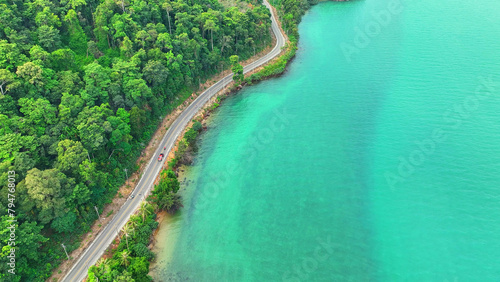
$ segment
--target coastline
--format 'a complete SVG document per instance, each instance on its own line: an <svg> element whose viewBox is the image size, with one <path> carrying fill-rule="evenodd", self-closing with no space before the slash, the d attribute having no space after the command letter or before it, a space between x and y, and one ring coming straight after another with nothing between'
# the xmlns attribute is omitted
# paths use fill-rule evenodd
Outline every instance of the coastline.
<svg viewBox="0 0 500 282"><path fill-rule="evenodd" d="M73 269L75 264L92 244L94 240L114 218L116 214L134 190L136 185L143 175L145 169L149 161L155 153L158 145L171 126L176 120L203 92L228 75L232 74L231 69L226 69L221 72L207 79L205 82L200 84L199 88L193 92L187 92L177 98L172 104L174 107L158 124L157 128L152 135L150 140L140 155L136 162L138 170L134 172L118 190L111 203L107 205L102 213L109 215L102 222L96 221L92 226L90 231L82 235L81 246L73 251L69 254L72 260L62 262L58 267L53 270L52 275L45 281L64 279L69 272ZM253 56L240 63L245 65L249 65L261 59L270 53L276 45L277 39L274 33L271 33L271 43ZM197 118L211 104L213 100L231 87L235 82L231 82L228 86L222 89L210 99L201 107L193 118ZM178 143L183 137L185 133L191 126L191 121L184 129L177 139L175 144L170 151L167 159L162 169L168 168L168 162L176 151ZM104 257L116 247L114 244L110 244L100 257ZM277 56L263 65L256 68L253 72L261 69L265 66L275 61L280 56ZM161 174L157 174L154 184L157 185ZM277 20L278 26L281 26L280 20Z"/></svg>
<svg viewBox="0 0 500 282"><path fill-rule="evenodd" d="M105 212L111 205L119 210L121 210L120 199L122 204L129 197L123 197L130 194L134 189L137 183L142 177L147 166L147 162L157 150L157 144L163 141L169 129L185 111L198 102L201 95L207 96L205 92L210 88L220 83L228 78L228 75L232 74L231 70L226 70L208 79L205 83L201 84L200 88L193 93L186 92L177 99L172 105L178 105L165 117L159 122L156 130L152 136L148 144L137 161L138 169L126 182L118 191L116 196L112 204L107 206ZM84 235L83 246L70 253L74 259L62 264L54 270L52 275L47 281L64 277L63 280L67 278L68 274L75 268L76 264L80 263L81 259L92 246L96 238L102 235L103 231L115 217L117 209L106 214L109 214L104 222L96 222L91 231ZM281 23L276 15L276 9L269 4L268 8L272 8L275 22L271 39L271 44L252 57L242 62L246 65L245 68L256 68L250 72L248 70L246 74L254 73L273 63L281 57L282 49L277 49L278 41L276 29L276 24L280 30L280 42L287 41L287 36L281 31ZM191 119L192 120L196 118L206 113L206 109L221 95L230 93L235 90L233 81L216 93L209 94L211 98L203 101ZM174 153L179 142L187 131L192 125L191 121L184 128L176 139L170 150L166 160L160 170L168 167L168 161ZM100 257L105 257L111 253L114 249L117 241L121 236L119 235L114 237L114 242L104 249ZM154 178L154 184L157 184L159 180L159 174ZM256 64L263 64L258 66L252 66ZM138 212L133 211L132 216ZM264 60L264 64L258 62Z"/></svg>
<svg viewBox="0 0 500 282"><path fill-rule="evenodd" d="M164 211L157 214L158 227L153 232L150 248L155 255L155 259L150 264L149 275L155 279L162 269L169 264L174 256L174 250L180 235L179 229L176 223L182 220L181 215L183 211L182 208L173 215ZM189 179L186 183L184 176L187 175L192 175L197 172L192 171L191 166L184 166L184 165L179 168L179 176L181 187L178 192L182 197L183 205L188 206L190 203L195 190L190 187ZM158 260L160 251L162 251L161 261Z"/></svg>
<svg viewBox="0 0 500 282"><path fill-rule="evenodd" d="M184 95L176 101L178 105L159 122L157 127L150 140L136 161L136 163L139 169L133 173L117 191L116 195L108 205L106 205L101 213L106 216L100 221L97 220L91 227L89 232L82 234L81 246L69 253L71 260L64 260L58 267L53 270L52 275L45 281L53 281L53 279L62 279L70 271L73 266L73 262L79 258L92 243L94 239L113 219L116 213L126 201L134 190L135 186L143 174L148 162L152 157L155 152L157 145L172 124L179 116L201 93L215 82L231 73L229 68L207 79L205 83L200 84L199 89L193 92L188 95ZM257 60L270 51L274 46L276 39L273 34L271 45L265 48L255 55L243 62L249 63ZM110 245L102 256L104 257L108 251L113 249L114 245ZM186 130L189 128L190 124L181 135L176 142L182 139ZM176 150L175 146L170 152L171 154ZM159 178L159 174L155 182L157 185ZM201 107L200 111L204 110Z"/></svg>
<svg viewBox="0 0 500 282"><path fill-rule="evenodd" d="M286 68L295 57L296 51L298 48L298 35L290 38L288 34L284 31L281 18L275 6L270 5L272 12L277 20L278 28L285 38L285 45L282 49L280 55L276 57L266 64L246 73L244 81L237 86L233 81L213 96L199 110L192 120L199 119L203 126L203 129L197 138L197 141L202 138L208 127L207 124L210 123L212 115L217 108L223 103L226 98L236 94L245 87L273 78L282 76L286 72ZM153 235L151 250L155 253L156 257L151 262L149 275L154 278L159 274L160 268L168 265L173 258L175 245L180 233L172 228L173 220L180 215L168 215L161 212L157 220L159 224ZM191 175L196 172L191 171L193 164L179 166L177 170L181 184L182 197L183 201L190 202L194 191L185 180L191 180L185 175ZM186 132L192 126L193 122L190 122L178 137L174 147L168 156L166 164L173 159L179 143L183 139ZM330 1L335 2L348 2L351 0L320 0L311 6L324 2ZM168 254L162 258L162 261L157 261L158 255L162 249L164 254ZM169 242L161 245L159 238L166 238L165 242ZM165 164L164 169L169 167Z"/></svg>
<svg viewBox="0 0 500 282"><path fill-rule="evenodd" d="M277 24L281 33L285 38L285 46L281 51L280 55L276 57L266 64L246 73L244 82L240 85L236 85L232 82L218 92L201 107L193 119L200 119L204 129L196 139L203 138L202 134L206 131L207 126L213 113L225 99L232 95L235 95L246 86L265 80L283 75L286 70L286 66L292 61L295 55L297 41L291 41L288 35L284 32L281 21L276 8L271 5L272 12L277 20ZM154 278L159 274L160 268L169 264L173 257L175 245L179 235L173 226L175 220L179 215L170 215L165 212L161 212L157 214L158 227L153 233L150 248L156 256L151 262L149 275ZM181 189L178 191L182 193L183 204L190 203L194 190L190 188L188 183L184 183L186 179L185 175L191 174L192 164L179 166L177 169L172 168L178 173L178 178L181 183ZM185 133L191 128L193 122L190 122L178 137L173 148L169 153L163 169L169 169L168 163L174 159L179 143L184 137ZM158 261L158 255L161 249L168 254L162 258L162 261ZM269 72L269 69L275 69L276 67L279 71ZM273 44L276 39L273 35ZM242 62L246 64L249 60ZM167 238L161 241L160 238Z"/></svg>

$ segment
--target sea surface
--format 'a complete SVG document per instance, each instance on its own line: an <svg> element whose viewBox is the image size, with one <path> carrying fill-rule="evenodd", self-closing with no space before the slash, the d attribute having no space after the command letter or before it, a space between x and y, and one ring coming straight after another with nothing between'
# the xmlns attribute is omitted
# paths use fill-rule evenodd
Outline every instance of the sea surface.
<svg viewBox="0 0 500 282"><path fill-rule="evenodd" d="M500 281L500 0L469 1L435 0L403 1L365 0L348 2L325 2L312 7L300 24L300 43L297 55L283 76L256 84L227 99L210 120L209 129L203 136L194 166L188 170L182 189L185 205L182 211L162 225L157 244L158 262L153 273L156 281Z"/></svg>

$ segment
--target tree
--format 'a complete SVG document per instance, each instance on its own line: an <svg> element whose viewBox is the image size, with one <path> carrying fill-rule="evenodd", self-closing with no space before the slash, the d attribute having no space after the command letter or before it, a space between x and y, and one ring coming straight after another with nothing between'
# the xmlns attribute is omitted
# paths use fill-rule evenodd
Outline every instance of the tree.
<svg viewBox="0 0 500 282"><path fill-rule="evenodd" d="M136 42L140 44L141 44L142 48L145 48L146 46L146 41L151 41L152 39L152 38L149 33L143 30L140 30L136 35Z"/></svg>
<svg viewBox="0 0 500 282"><path fill-rule="evenodd" d="M146 277L149 271L149 261L145 258L147 257L137 257L132 259L132 262L129 268L129 270L133 273L135 277L139 278Z"/></svg>
<svg viewBox="0 0 500 282"><path fill-rule="evenodd" d="M37 99L29 98L20 98L19 101L20 111L24 116L24 121L21 125L21 128L27 133L31 135L35 135L39 137L44 134L48 125L55 124L57 120L56 115L56 108L50 104L48 100L41 98Z"/></svg>
<svg viewBox="0 0 500 282"><path fill-rule="evenodd" d="M186 132L184 137L191 147L192 146L193 146L198 135L202 127L201 123L198 121L196 121L190 129Z"/></svg>
<svg viewBox="0 0 500 282"><path fill-rule="evenodd" d="M123 142L127 143L133 138L130 134L130 130L129 119L130 114L123 108L118 108L116 116L108 116L107 120L111 126L112 130L110 140L114 147L115 146L119 145Z"/></svg>
<svg viewBox="0 0 500 282"><path fill-rule="evenodd" d="M154 254L146 245L141 242L137 242L132 248L134 253L136 257L143 257L149 260L150 259L154 258Z"/></svg>
<svg viewBox="0 0 500 282"><path fill-rule="evenodd" d="M83 86L81 79L78 72L70 71L63 71L57 72L56 77L58 84L51 89L52 94L50 99L51 103L56 105L62 103L62 97L66 94L71 94L73 97L77 97L78 101L83 101L79 95L75 96L72 95L78 94L78 92ZM73 109L72 111L80 110L84 107L79 105L77 109ZM78 105L71 105L72 107Z"/></svg>
<svg viewBox="0 0 500 282"><path fill-rule="evenodd" d="M51 225L51 229L52 228L55 230L60 233L67 232L71 232L74 228L75 227L76 215L74 212L70 211L52 221Z"/></svg>
<svg viewBox="0 0 500 282"><path fill-rule="evenodd" d="M107 88L111 82L109 77L108 70L103 67L98 63L94 62L84 67L85 74L84 77L85 85L85 89L81 91L81 96L86 102L88 106L93 106L97 101L104 103L108 101L108 97Z"/></svg>
<svg viewBox="0 0 500 282"><path fill-rule="evenodd" d="M43 66L50 56L50 53L46 51L41 47L39 45L35 45L29 50L31 60L36 64L39 65Z"/></svg>
<svg viewBox="0 0 500 282"><path fill-rule="evenodd" d="M130 264L130 252L128 250L124 250L120 253L119 257L120 261L120 264L126 267Z"/></svg>
<svg viewBox="0 0 500 282"><path fill-rule="evenodd" d="M22 55L20 48L14 43L10 43L6 40L0 40L0 68L3 68L12 71L17 67L23 64L29 60L23 53Z"/></svg>
<svg viewBox="0 0 500 282"><path fill-rule="evenodd" d="M104 54L99 50L99 49L95 41L90 40L92 41L88 41L87 44L86 56L88 57L89 55L89 51L93 56L93 57L97 59L98 58Z"/></svg>
<svg viewBox="0 0 500 282"><path fill-rule="evenodd" d="M172 6L169 0L167 0L163 3L162 8L166 10L167 14L168 23L169 27L169 34L172 34L171 24L170 15L170 11L172 11Z"/></svg>
<svg viewBox="0 0 500 282"><path fill-rule="evenodd" d="M152 92L150 88L149 88L144 80L139 78L139 79L128 79L124 86L124 90L126 97L127 98L132 101L137 105L142 105L145 101L146 99L151 97L152 96Z"/></svg>
<svg viewBox="0 0 500 282"><path fill-rule="evenodd" d="M87 4L85 0L69 0L68 3L70 7L70 8L75 10L80 6L82 6Z"/></svg>
<svg viewBox="0 0 500 282"><path fill-rule="evenodd" d="M151 207L152 206L145 202L142 202L138 210L138 211L142 218L143 223L144 222L146 217L147 216L152 213Z"/></svg>
<svg viewBox="0 0 500 282"><path fill-rule="evenodd" d="M39 225L35 222L24 221L23 223L9 221L13 219L7 216L2 216L0 223L0 236L1 244L3 247L0 253L0 259L3 261L7 261L6 257L10 252L11 248L15 247L16 261L16 277L25 277L34 272L33 266L41 263L42 253L40 248L42 244L50 240L41 234L43 226ZM12 226L12 223L15 227L16 240L14 241L9 241L11 231L8 227ZM0 267L1 273L4 274L10 275L5 268L9 266L4 262Z"/></svg>
<svg viewBox="0 0 500 282"><path fill-rule="evenodd" d="M59 30L54 28L54 27L46 25L42 25L37 29L38 39L38 43L47 49L47 50L52 51L56 49L60 44L60 39Z"/></svg>
<svg viewBox="0 0 500 282"><path fill-rule="evenodd" d="M252 46L253 50L253 55L255 56L256 53L255 48L255 42L253 38L251 37L247 37L249 38L245 39L245 44L249 46Z"/></svg>
<svg viewBox="0 0 500 282"><path fill-rule="evenodd" d="M123 56L124 55L126 57L131 57L133 54L133 44L131 40L130 40L128 36L125 36L120 47L120 50Z"/></svg>
<svg viewBox="0 0 500 282"><path fill-rule="evenodd" d="M30 84L37 86L43 86L44 82L43 81L43 77L42 73L43 71L41 67L31 62L27 62L21 66L18 67L16 74L20 77L24 79Z"/></svg>
<svg viewBox="0 0 500 282"><path fill-rule="evenodd" d="M58 154L56 168L63 172L71 174L75 176L78 174L79 166L88 156L88 152L83 146L81 142L66 139L59 142L57 146L57 152Z"/></svg>
<svg viewBox="0 0 500 282"><path fill-rule="evenodd" d="M44 6L43 11L37 13L35 19L36 24L40 27L41 26L49 26L53 27L54 26L59 27L61 26L61 22L58 16L53 13L52 12L50 8L51 7L45 7Z"/></svg>
<svg viewBox="0 0 500 282"><path fill-rule="evenodd" d="M232 40L231 36L223 36L222 42L221 45L221 54L223 54L224 48L225 47L230 47L230 44L229 44Z"/></svg>
<svg viewBox="0 0 500 282"><path fill-rule="evenodd" d="M42 224L46 224L56 218L62 217L66 212L65 208L67 196L71 193L71 188L74 184L71 179L67 179L65 175L56 169L50 169L42 171L36 168L29 171L26 177L26 185L30 199L34 202L38 210L38 219Z"/></svg>
<svg viewBox="0 0 500 282"><path fill-rule="evenodd" d="M158 86L163 83L165 83L167 78L168 72L165 66L159 61L154 60L150 60L146 65L143 70L144 76L148 82L152 84L154 86Z"/></svg>
<svg viewBox="0 0 500 282"><path fill-rule="evenodd" d="M141 109L136 106L135 106L128 112L130 113L130 117L131 133L135 138L139 139L142 135L143 127L145 126L147 118L145 110Z"/></svg>
<svg viewBox="0 0 500 282"><path fill-rule="evenodd" d="M14 74L9 71L5 69L0 69L0 92L1 96L3 96L9 91L17 86L15 82L16 82Z"/></svg>
<svg viewBox="0 0 500 282"><path fill-rule="evenodd" d="M130 224L129 225L128 221L122 229L122 232L124 232L126 241L127 249L127 251L129 251L129 247L128 240L129 235L133 230Z"/></svg>
<svg viewBox="0 0 500 282"><path fill-rule="evenodd" d="M59 105L59 118L61 122L66 122L69 126L73 124L74 120L82 110L84 108L85 104L82 98L78 95L72 95L68 93L64 93L62 96L61 101Z"/></svg>
<svg viewBox="0 0 500 282"><path fill-rule="evenodd" d="M216 24L212 19L207 19L204 25L204 29L209 30L210 30L211 34L211 49L213 52L214 47L213 38L213 32L219 30L219 28Z"/></svg>
<svg viewBox="0 0 500 282"><path fill-rule="evenodd" d="M169 50L173 48L171 39L170 34L166 33L160 33L157 38L156 40L156 44L162 51Z"/></svg>
<svg viewBox="0 0 500 282"><path fill-rule="evenodd" d="M182 205L181 201L180 196L175 193L171 192L166 193L166 192L162 193L159 193L153 202L157 204L159 210L164 210L172 214L176 212Z"/></svg>
<svg viewBox="0 0 500 282"><path fill-rule="evenodd" d="M57 49L56 51L52 52L50 56L51 66L54 70L59 71L61 71L67 69L74 69L75 62L75 58L76 54L70 49Z"/></svg>
<svg viewBox="0 0 500 282"><path fill-rule="evenodd" d="M97 261L96 266L96 267L100 268L101 272L105 274L109 273L111 270L110 263L110 259L106 258L101 258Z"/></svg>
<svg viewBox="0 0 500 282"><path fill-rule="evenodd" d="M230 59L232 66L233 76L233 80L238 84L240 84L243 80L244 79L243 68L238 62L239 61L239 57L236 55L234 55L230 57Z"/></svg>
<svg viewBox="0 0 500 282"><path fill-rule="evenodd" d="M134 282L136 281L132 278L132 274L125 270L121 274L117 276L115 280L112 281L116 282Z"/></svg>
<svg viewBox="0 0 500 282"><path fill-rule="evenodd" d="M175 174L172 170L162 170L161 176L159 184L155 186L155 188L152 193L151 201L156 204L159 210L165 210L169 212L169 213L173 213L182 206L180 199L180 197L176 194L180 186L180 185Z"/></svg>
<svg viewBox="0 0 500 282"><path fill-rule="evenodd" d="M112 132L113 129L110 123L107 119L112 113L107 104L103 104L100 106L95 106L91 108L86 107L80 112L76 121L77 128L81 142L87 150L98 150L103 148L106 144L108 140L106 133Z"/></svg>

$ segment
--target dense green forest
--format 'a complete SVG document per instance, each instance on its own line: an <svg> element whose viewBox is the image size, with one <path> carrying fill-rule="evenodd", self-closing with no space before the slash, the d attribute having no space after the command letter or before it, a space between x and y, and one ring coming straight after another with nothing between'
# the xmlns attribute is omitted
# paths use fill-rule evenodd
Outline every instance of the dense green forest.
<svg viewBox="0 0 500 282"><path fill-rule="evenodd" d="M40 281L48 277L51 271L65 256L60 244L64 242L69 251L79 246L78 235L88 230L97 217L94 206L101 210L116 193L126 176L124 168L131 172L137 170L136 161L163 117L210 76L224 69L231 68L230 56L237 54L243 59L250 57L271 43L270 30L270 13L258 0L228 2L223 5L215 0L86 0L64 0L58 1L36 0L0 0L0 186L0 203L6 208L10 202L16 221L16 276L7 278L7 263L0 264L0 279L15 281ZM4 262L12 247L8 245L11 222L7 209L1 209L0 240L2 249L0 256ZM15 191L9 200L9 176L8 171L15 171Z"/></svg>

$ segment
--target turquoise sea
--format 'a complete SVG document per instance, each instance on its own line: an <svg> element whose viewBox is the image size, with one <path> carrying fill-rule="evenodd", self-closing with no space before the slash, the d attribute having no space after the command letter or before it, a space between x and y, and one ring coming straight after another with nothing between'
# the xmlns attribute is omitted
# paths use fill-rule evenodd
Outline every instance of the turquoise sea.
<svg viewBox="0 0 500 282"><path fill-rule="evenodd" d="M500 281L500 0L466 1L441 0L399 1L365 0L348 2L327 2L316 5L304 16L300 27L300 43L297 55L283 76L248 87L226 100L210 121L209 130L203 135L195 164L188 172L182 188L185 204L181 212L162 226L158 240L158 260L154 273L156 281Z"/></svg>

